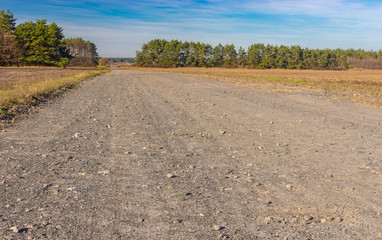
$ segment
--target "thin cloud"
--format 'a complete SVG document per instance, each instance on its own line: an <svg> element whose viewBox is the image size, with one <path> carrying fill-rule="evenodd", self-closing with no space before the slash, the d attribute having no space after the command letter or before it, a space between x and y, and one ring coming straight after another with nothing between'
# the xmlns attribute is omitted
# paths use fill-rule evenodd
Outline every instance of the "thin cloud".
<svg viewBox="0 0 382 240"><path fill-rule="evenodd" d="M304 47L319 48L354 48L377 49L381 46L379 41L382 37L382 3L370 0L361 1L347 0L246 0L239 1L233 0L142 0L138 1L134 0L76 0L46 0L25 1L19 0L1 0L4 8L14 10L16 18L23 20L48 19L48 22L55 22L64 28L64 32L67 37L73 37L80 36L96 43L102 56L133 56L143 43L155 38L177 39L185 41L200 41L215 45L219 43L233 43L237 46L245 47L256 42L275 44L294 45L298 44Z"/></svg>

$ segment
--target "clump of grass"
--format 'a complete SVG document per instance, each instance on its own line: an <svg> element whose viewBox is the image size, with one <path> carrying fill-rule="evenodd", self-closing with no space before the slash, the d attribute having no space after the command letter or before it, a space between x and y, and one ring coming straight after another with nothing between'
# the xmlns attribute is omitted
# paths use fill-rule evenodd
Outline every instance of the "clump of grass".
<svg viewBox="0 0 382 240"><path fill-rule="evenodd" d="M70 76L55 78L45 79L42 81L30 84L26 84L16 85L11 88L0 89L0 107L1 111L0 114L7 114L11 108L18 105L33 104L36 100L42 96L47 96L63 88L69 87L86 79L109 71L111 70L96 70L94 71L86 71Z"/></svg>
<svg viewBox="0 0 382 240"><path fill-rule="evenodd" d="M270 81L281 82L298 83L307 83L307 81L306 79L292 78L286 78L276 77L258 76L251 76L251 78L258 80Z"/></svg>
<svg viewBox="0 0 382 240"><path fill-rule="evenodd" d="M307 83L307 80L305 79L287 79L288 82L295 83L301 83L299 84L303 83Z"/></svg>
<svg viewBox="0 0 382 240"><path fill-rule="evenodd" d="M283 79L279 77L272 77L260 76L256 75L258 76L249 76L249 79L259 80L270 81L282 81Z"/></svg>

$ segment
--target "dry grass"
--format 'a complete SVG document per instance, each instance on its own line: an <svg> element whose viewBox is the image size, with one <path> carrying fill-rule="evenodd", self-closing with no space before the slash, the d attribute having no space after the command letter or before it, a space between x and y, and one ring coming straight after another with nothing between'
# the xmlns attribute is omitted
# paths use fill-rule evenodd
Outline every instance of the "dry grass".
<svg viewBox="0 0 382 240"><path fill-rule="evenodd" d="M162 72L184 74L215 79L237 84L272 89L279 91L295 91L303 90L324 92L332 94L334 96L340 96L345 97L359 103L366 103L369 105L382 107L382 70L351 69L346 71L318 70L294 70L272 69L268 70L252 69L225 69L213 68L209 69L205 68L146 68L128 67L128 69L141 71Z"/></svg>
<svg viewBox="0 0 382 240"><path fill-rule="evenodd" d="M62 88L68 87L85 79L109 71L107 70L98 70L95 68L69 69L45 68L0 68L0 113L7 113L10 108L18 105L31 104L38 98L41 96L46 96Z"/></svg>

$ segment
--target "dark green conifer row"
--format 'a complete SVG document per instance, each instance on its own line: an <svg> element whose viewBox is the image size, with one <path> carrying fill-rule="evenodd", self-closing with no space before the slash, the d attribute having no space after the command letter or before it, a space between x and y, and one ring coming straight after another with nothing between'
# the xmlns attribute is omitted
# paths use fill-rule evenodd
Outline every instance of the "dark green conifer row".
<svg viewBox="0 0 382 240"><path fill-rule="evenodd" d="M224 45L220 44L214 47L208 44L197 42L184 42L176 40L167 41L165 40L155 39L147 43L143 44L142 49L136 53L136 64L140 66L180 67L241 67L265 69L272 69L276 68L285 69L345 69L351 67L348 60L355 59L378 59L382 57L382 51L366 51L361 49L357 50L351 49L346 50L338 49L316 49L302 48L299 46L286 46L282 45L278 46L259 44L251 44L246 51L241 46L237 52L233 44L228 44Z"/></svg>

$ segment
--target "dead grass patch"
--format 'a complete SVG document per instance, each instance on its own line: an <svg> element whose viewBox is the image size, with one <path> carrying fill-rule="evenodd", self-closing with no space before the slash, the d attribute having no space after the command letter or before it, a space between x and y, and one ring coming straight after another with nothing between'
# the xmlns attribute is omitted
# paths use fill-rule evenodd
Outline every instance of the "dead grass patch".
<svg viewBox="0 0 382 240"><path fill-rule="evenodd" d="M47 96L55 92L60 89L71 86L87 78L106 72L111 70L98 70L94 68L68 69L46 68L0 68L0 114L7 114L11 108L13 108L19 105L25 105L32 104L42 96Z"/></svg>

